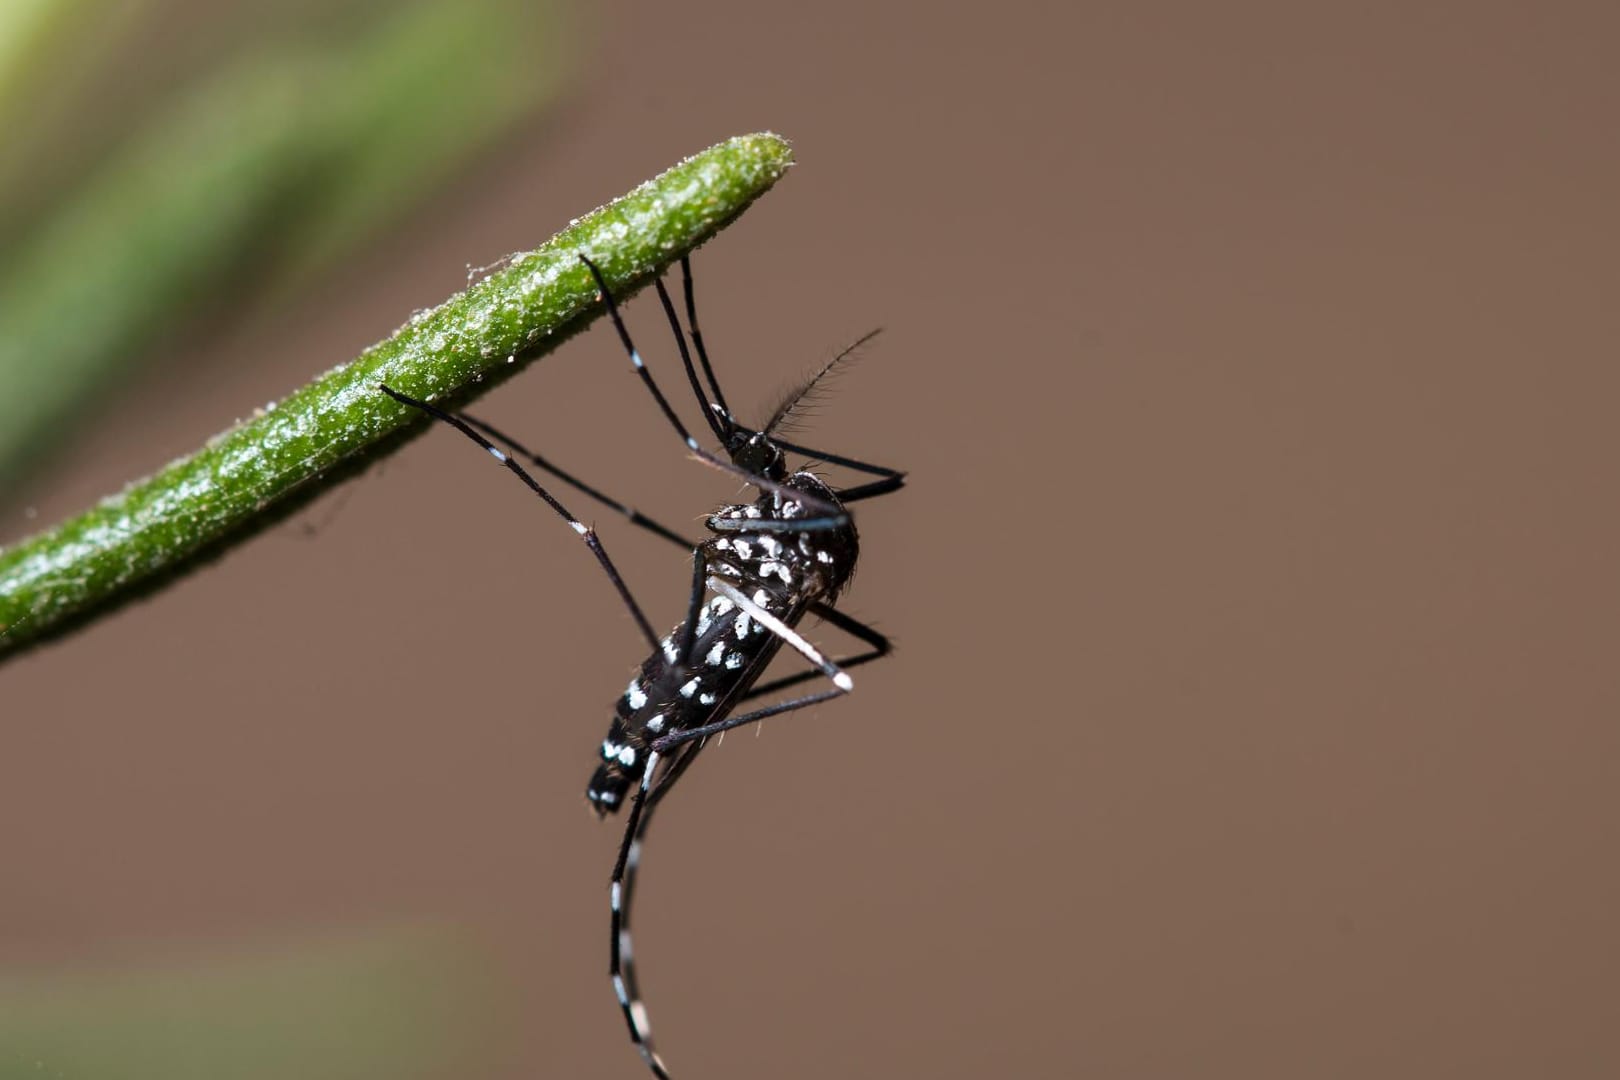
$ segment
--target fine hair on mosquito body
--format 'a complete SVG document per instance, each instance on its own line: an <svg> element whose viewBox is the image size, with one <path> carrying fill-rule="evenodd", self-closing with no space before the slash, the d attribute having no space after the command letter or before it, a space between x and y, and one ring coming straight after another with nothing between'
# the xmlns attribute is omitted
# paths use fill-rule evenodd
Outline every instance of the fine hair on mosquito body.
<svg viewBox="0 0 1620 1080"><path fill-rule="evenodd" d="M750 500L721 506L706 517L707 537L694 541L582 481L488 424L381 387L391 397L455 428L514 474L580 536L629 613L650 651L617 701L585 795L600 817L629 806L610 882L610 978L632 1041L654 1076L667 1080L670 1073L655 1047L633 960L630 929L632 900L642 847L654 811L715 734L840 697L855 687L848 670L889 654L888 638L833 606L855 569L860 544L849 505L898 491L905 481L901 471L789 442L780 431L827 377L836 372L875 331L840 352L785 397L760 429L737 421L717 381L698 323L689 258L681 258L685 328L662 278L654 283L688 382L719 452L705 448L683 421L647 368L598 266L581 253L635 372L692 458L740 480L758 493ZM690 593L683 621L659 638L597 536L535 479L519 458L691 555ZM807 615L831 625L861 643L853 655L832 658L797 629ZM866 476L851 486L833 487L807 465L789 467L793 456ZM763 680L784 646L809 668ZM825 680L820 689L794 690L813 680ZM750 704L776 694L769 704Z"/></svg>

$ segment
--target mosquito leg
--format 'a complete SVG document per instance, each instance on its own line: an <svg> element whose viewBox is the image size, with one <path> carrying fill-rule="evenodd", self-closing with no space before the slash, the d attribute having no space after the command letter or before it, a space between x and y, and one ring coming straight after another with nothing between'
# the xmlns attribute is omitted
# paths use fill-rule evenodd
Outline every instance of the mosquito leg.
<svg viewBox="0 0 1620 1080"><path fill-rule="evenodd" d="M722 416L730 424L732 415L716 378L706 350L698 322L689 256L683 256L681 260L685 309L692 339L709 386Z"/></svg>
<svg viewBox="0 0 1620 1080"><path fill-rule="evenodd" d="M646 530L688 551L696 547L696 542L688 539L675 530L643 515L639 511L572 475L506 433L479 419L463 414L466 422L519 456L594 500L628 519L630 523Z"/></svg>
<svg viewBox="0 0 1620 1080"><path fill-rule="evenodd" d="M885 466L878 465L796 444L773 436L772 441L783 449L817 460L903 483L905 472Z"/></svg>
<svg viewBox="0 0 1620 1080"><path fill-rule="evenodd" d="M839 658L835 662L839 667L846 669L873 661L889 655L893 648L891 641L875 629L823 602L817 601L809 606L810 612L864 642L870 647L868 651L846 658ZM739 699L746 702L816 678L822 673L817 671L804 671L776 679L756 687Z"/></svg>
<svg viewBox="0 0 1620 1080"><path fill-rule="evenodd" d="M654 753L663 753L694 740L701 740L728 730L841 697L849 691L841 689L833 689L793 699L701 726L675 732L654 741L650 744Z"/></svg>
<svg viewBox="0 0 1620 1080"><path fill-rule="evenodd" d="M847 514L840 513L836 516L780 519L763 517L757 518L735 518L712 515L708 520L708 528L718 532L750 532L775 533L820 532L831 531L847 527L850 520Z"/></svg>
<svg viewBox="0 0 1620 1080"><path fill-rule="evenodd" d="M849 517L839 506L805 492L796 490L778 482L751 472L704 449L685 426L653 378L635 345L614 298L597 266L582 253L580 258L595 280L616 331L636 373L653 397L659 408L695 458L712 467L735 476L747 483L801 504L814 513L837 522L826 527L837 527L848 523Z"/></svg>
<svg viewBox="0 0 1620 1080"><path fill-rule="evenodd" d="M683 671L690 668L706 591L707 574L708 566L703 548L698 547L693 550L693 579L686 620L681 625L674 646L674 656L665 655L673 663L678 664Z"/></svg>
<svg viewBox="0 0 1620 1080"><path fill-rule="evenodd" d="M778 703L701 726L672 733L650 743L654 752L662 754L676 747L734 728L833 699L849 692L853 687L842 669L869 662L887 655L892 651L892 642L878 631L822 602L815 602L809 610L832 624L867 643L870 649L847 660L829 661L795 633L779 636L817 666L818 670L800 673L770 682L751 691L739 700L747 700L823 675L833 680L835 688ZM710 587L731 599L775 633L774 618L751 603L739 592L717 579L710 578Z"/></svg>
<svg viewBox="0 0 1620 1080"><path fill-rule="evenodd" d="M653 750L646 760L641 782L631 803L619 852L610 882L611 936L610 974L617 999L626 1021L632 1041L657 1080L670 1080L669 1072L655 1049L647 1012L637 989L629 920L630 897L640 856L641 839L650 820L649 792L660 761L660 754Z"/></svg>
<svg viewBox="0 0 1620 1080"><path fill-rule="evenodd" d="M891 493L900 490L904 485L904 476L898 476L843 489L837 492L840 502L846 504Z"/></svg>
<svg viewBox="0 0 1620 1080"><path fill-rule="evenodd" d="M722 446L726 445L730 432L727 426L729 416L724 414L718 415L707 400L694 368L690 351L670 297L661 277L655 280L655 288L675 338L690 386L702 409L707 423ZM708 369L705 359L706 371L714 387L712 369ZM721 421L724 415L726 422Z"/></svg>
<svg viewBox="0 0 1620 1080"><path fill-rule="evenodd" d="M454 427L480 446L517 477L561 517L565 520L587 546L609 578L638 627L653 649L659 648L659 639L593 530L576 518L509 455L495 446L458 415L400 393L382 384L379 388L396 401L424 412L430 416Z"/></svg>
<svg viewBox="0 0 1620 1080"><path fill-rule="evenodd" d="M747 615L799 653L832 682L839 693L846 693L853 689L853 683L849 676L797 632L733 585L721 578L712 576L708 578L708 588L727 598Z"/></svg>
<svg viewBox="0 0 1620 1080"><path fill-rule="evenodd" d="M905 475L902 471L784 441L773 436L773 440L780 448L823 462L880 477L877 481L846 488L836 492L840 502L845 504L890 493L904 487Z"/></svg>

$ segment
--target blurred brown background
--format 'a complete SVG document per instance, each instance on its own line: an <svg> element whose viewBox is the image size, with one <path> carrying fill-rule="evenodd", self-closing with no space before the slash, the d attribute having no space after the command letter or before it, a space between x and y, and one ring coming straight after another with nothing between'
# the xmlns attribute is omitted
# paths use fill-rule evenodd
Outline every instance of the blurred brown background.
<svg viewBox="0 0 1620 1080"><path fill-rule="evenodd" d="M697 2L592 7L567 98L286 309L185 334L8 509L0 540L14 539L155 468L461 287L466 275L725 135L770 128L794 140L799 162L785 182L696 257L703 325L734 404L757 419L779 389L870 327L887 329L802 437L912 472L905 493L861 507L864 563L844 607L896 636L894 660L859 671L853 698L727 738L670 800L647 853L637 939L654 1026L677 1077L1604 1077L1620 1070L1619 787L1615 461L1618 19L1608 5L1211 5L783 6ZM642 1076L606 982L606 880L619 832L590 815L581 795L614 698L642 651L633 628L569 533L463 442L436 430L294 519L160 596L0 669L0 975L12 990L161 969L184 1003L189 970L371 932L449 934L464 964L422 1013L459 1047L433 1076ZM687 525L735 488L684 458L600 325L481 402L477 410L650 513ZM602 534L657 623L673 623L684 603L685 559L602 514ZM656 306L644 295L628 311L650 363L678 386ZM286 1076L351 1076L339 1055L284 1063ZM0 1045L0 1072L35 1067L33 1047Z"/></svg>

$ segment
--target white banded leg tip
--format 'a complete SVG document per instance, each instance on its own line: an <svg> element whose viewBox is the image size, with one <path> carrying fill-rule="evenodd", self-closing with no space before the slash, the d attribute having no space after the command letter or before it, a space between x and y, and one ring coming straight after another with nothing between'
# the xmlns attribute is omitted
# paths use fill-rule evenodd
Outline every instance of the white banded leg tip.
<svg viewBox="0 0 1620 1080"><path fill-rule="evenodd" d="M837 688L843 691L848 692L853 690L853 682L851 678L847 673L840 671L834 676L832 681Z"/></svg>

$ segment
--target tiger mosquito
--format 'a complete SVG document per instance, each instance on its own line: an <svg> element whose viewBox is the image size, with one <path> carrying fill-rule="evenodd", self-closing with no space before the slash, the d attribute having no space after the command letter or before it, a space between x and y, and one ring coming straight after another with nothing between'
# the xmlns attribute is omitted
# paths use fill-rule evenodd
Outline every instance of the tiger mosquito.
<svg viewBox="0 0 1620 1080"><path fill-rule="evenodd" d="M704 522L711 535L696 543L563 470L489 424L380 387L389 396L458 429L516 476L574 530L591 551L652 650L619 698L586 796L600 817L617 812L628 797L629 811L610 882L611 980L633 1044L658 1080L669 1080L670 1073L656 1050L632 955L629 915L641 850L654 810L715 734L840 697L854 689L847 669L882 658L893 648L886 636L832 606L855 568L860 544L848 504L898 491L905 482L901 471L789 442L777 433L819 384L876 334L872 331L839 353L784 399L764 426L754 430L736 421L715 376L698 324L689 258L681 258L686 331L661 277L654 283L693 392L724 456L709 451L691 434L648 370L597 265L582 255L634 370L691 456L756 488L754 501L723 505ZM686 618L660 640L596 535L517 462L519 457L658 537L690 551L694 566ZM811 614L864 643L865 651L833 660L798 632L798 623ZM807 468L788 469L788 454L866 474L874 479L839 490ZM784 644L807 661L812 669L759 682ZM737 713L739 705L801 684L823 676L832 686Z"/></svg>

